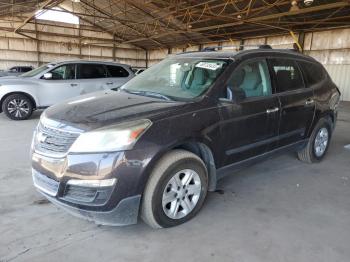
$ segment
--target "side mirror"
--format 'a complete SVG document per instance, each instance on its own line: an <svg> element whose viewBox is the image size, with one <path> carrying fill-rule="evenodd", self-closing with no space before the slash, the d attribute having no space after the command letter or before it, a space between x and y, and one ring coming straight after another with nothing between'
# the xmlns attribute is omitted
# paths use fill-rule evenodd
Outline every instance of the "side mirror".
<svg viewBox="0 0 350 262"><path fill-rule="evenodd" d="M232 88L229 86L226 87L226 92L225 97L223 97L219 98L219 101L224 102L233 102L233 95Z"/></svg>
<svg viewBox="0 0 350 262"><path fill-rule="evenodd" d="M239 88L234 88L231 86L227 86L226 89L226 97L220 98L219 99L220 101L225 102L230 102L237 101L239 102L245 99L246 97L245 91L243 89Z"/></svg>
<svg viewBox="0 0 350 262"><path fill-rule="evenodd" d="M47 80L52 79L52 73L46 73L43 75L43 79Z"/></svg>

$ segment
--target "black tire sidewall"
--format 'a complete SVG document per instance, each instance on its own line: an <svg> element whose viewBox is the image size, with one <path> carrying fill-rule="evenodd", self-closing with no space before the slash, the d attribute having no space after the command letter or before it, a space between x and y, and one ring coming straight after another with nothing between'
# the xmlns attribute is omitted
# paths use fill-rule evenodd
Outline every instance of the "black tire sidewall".
<svg viewBox="0 0 350 262"><path fill-rule="evenodd" d="M198 212L202 206L204 202L207 192L208 186L208 182L206 170L202 163L195 159L190 158L186 158L178 161L172 164L168 167L159 181L152 198L152 212L157 223L164 228L171 227L184 223L194 217ZM195 208L186 216L180 219L172 219L167 216L163 210L162 203L162 198L164 190L167 184L172 177L178 172L185 169L192 169L197 172L200 178L201 182L201 194Z"/></svg>
<svg viewBox="0 0 350 262"><path fill-rule="evenodd" d="M310 141L312 143L310 147L310 152L313 162L320 162L325 156L327 152L329 147L332 134L332 130L330 120L323 118L319 121L319 122L315 128ZM328 131L328 142L326 148L324 152L321 156L317 156L315 152L315 140L318 133L321 128L326 128Z"/></svg>
<svg viewBox="0 0 350 262"><path fill-rule="evenodd" d="M2 110L6 115L9 118L13 120L24 120L28 119L31 115L33 111L33 104L29 97L28 96L20 94L15 94L8 96L3 102L2 106ZM23 117L19 118L15 117L11 114L8 111L8 103L15 99L19 99L24 100L28 103L29 111L27 115Z"/></svg>

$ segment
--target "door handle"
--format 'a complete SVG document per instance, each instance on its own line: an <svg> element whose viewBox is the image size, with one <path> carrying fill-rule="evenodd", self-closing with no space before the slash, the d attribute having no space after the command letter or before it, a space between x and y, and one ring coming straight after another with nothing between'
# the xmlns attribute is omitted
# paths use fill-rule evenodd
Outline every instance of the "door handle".
<svg viewBox="0 0 350 262"><path fill-rule="evenodd" d="M274 108L265 110L267 111L265 112L268 114L273 113L279 111L279 108L277 107Z"/></svg>
<svg viewBox="0 0 350 262"><path fill-rule="evenodd" d="M107 82L106 85L112 85L114 83L112 82Z"/></svg>
<svg viewBox="0 0 350 262"><path fill-rule="evenodd" d="M79 85L77 84L71 83L70 85L73 87L75 87Z"/></svg>
<svg viewBox="0 0 350 262"><path fill-rule="evenodd" d="M314 100L313 99L309 99L305 101L305 105L310 105L314 103Z"/></svg>

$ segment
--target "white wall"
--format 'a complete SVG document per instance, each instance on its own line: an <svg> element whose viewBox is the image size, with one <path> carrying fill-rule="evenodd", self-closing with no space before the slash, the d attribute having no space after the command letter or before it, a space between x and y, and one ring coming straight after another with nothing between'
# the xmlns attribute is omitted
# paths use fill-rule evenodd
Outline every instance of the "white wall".
<svg viewBox="0 0 350 262"><path fill-rule="evenodd" d="M305 38L305 53L313 57L320 62L325 65L326 68L334 82L338 85L342 93L341 100L346 101L350 101L350 28L342 29L330 30L319 32L308 33Z"/></svg>
<svg viewBox="0 0 350 262"><path fill-rule="evenodd" d="M337 85L340 90L341 94L341 100L346 101L350 101L350 64L326 64L325 67L330 75L335 84Z"/></svg>

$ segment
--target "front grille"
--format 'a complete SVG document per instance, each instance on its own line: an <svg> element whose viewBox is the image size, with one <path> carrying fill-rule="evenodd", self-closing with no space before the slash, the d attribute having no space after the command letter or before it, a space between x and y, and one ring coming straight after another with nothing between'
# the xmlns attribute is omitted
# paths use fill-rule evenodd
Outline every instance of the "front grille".
<svg viewBox="0 0 350 262"><path fill-rule="evenodd" d="M56 196L58 191L59 186L59 182L37 172L36 170L32 169L32 174L34 185L43 192L52 196Z"/></svg>
<svg viewBox="0 0 350 262"><path fill-rule="evenodd" d="M45 154L56 155L63 155L68 152L69 149L79 135L79 133L70 132L60 129L52 128L44 125L40 123L37 130L36 134L35 145L35 150Z"/></svg>

